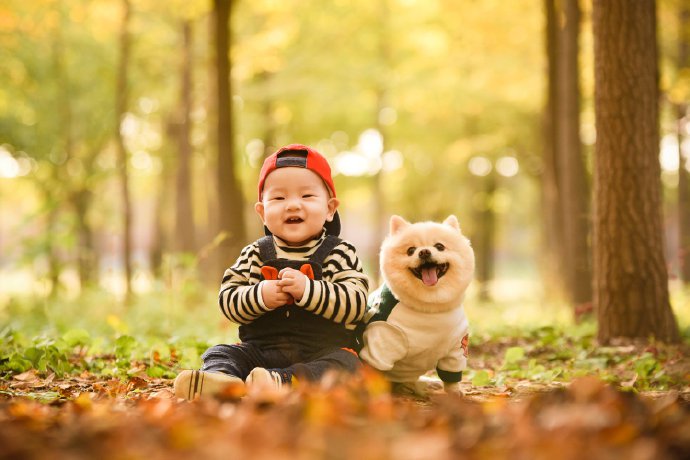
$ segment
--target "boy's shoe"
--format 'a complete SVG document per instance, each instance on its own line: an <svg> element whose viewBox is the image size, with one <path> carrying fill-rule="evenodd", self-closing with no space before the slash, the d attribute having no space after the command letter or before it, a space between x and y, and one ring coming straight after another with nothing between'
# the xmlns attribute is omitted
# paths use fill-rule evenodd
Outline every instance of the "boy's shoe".
<svg viewBox="0 0 690 460"><path fill-rule="evenodd" d="M217 395L223 392L229 384L238 383L244 384L241 378L222 373L193 370L183 370L176 378L174 382L174 391L176 397L188 400L192 400L198 397L208 397Z"/></svg>
<svg viewBox="0 0 690 460"><path fill-rule="evenodd" d="M275 371L270 371L264 368L256 367L249 374L245 381L248 387L258 390L282 390L284 385L282 379L279 373Z"/></svg>

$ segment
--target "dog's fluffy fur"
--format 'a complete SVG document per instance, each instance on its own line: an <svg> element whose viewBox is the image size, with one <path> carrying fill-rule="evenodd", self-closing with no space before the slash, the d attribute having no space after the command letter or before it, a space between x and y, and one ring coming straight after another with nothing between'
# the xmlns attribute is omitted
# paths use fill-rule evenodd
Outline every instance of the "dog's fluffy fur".
<svg viewBox="0 0 690 460"><path fill-rule="evenodd" d="M360 354L365 361L384 372L392 381L405 385L421 394L419 377L431 370L438 370L447 391L459 391L459 376L466 365L467 349L467 322L462 307L463 297L474 275L474 254L469 242L462 234L456 217L451 215L443 223L425 222L411 224L398 216L392 216L390 223L390 231L381 248L380 264L385 284L398 302L384 318L375 315L364 331L364 346Z"/></svg>
<svg viewBox="0 0 690 460"><path fill-rule="evenodd" d="M381 249L380 266L385 282L399 300L415 310L429 313L445 311L459 307L465 292L473 277L475 264L474 253L467 238L462 235L457 218L451 214L442 224L433 222L409 223L399 216L392 216L390 223L390 233L383 243ZM425 285L412 271L424 263L419 254L425 249L430 251L430 261L439 265L448 264L447 270L434 286ZM412 254L408 254L408 248L417 248ZM445 249L439 250L436 244L442 244Z"/></svg>

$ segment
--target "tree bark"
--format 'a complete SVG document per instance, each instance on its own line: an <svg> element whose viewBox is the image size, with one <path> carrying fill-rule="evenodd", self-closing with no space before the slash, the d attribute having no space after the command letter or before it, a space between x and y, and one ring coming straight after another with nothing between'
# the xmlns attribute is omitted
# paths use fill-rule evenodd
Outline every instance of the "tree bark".
<svg viewBox="0 0 690 460"><path fill-rule="evenodd" d="M234 136L232 108L231 63L229 57L231 38L231 14L234 0L214 0L216 78L217 100L217 142L218 146L217 157L217 184L219 227L219 235L227 235L221 241L217 252L219 257L218 264L219 270L223 270L229 261L235 260L246 241L246 235L243 209L244 203L236 173L233 142Z"/></svg>
<svg viewBox="0 0 690 460"><path fill-rule="evenodd" d="M475 218L478 230L472 239L476 257L476 278L479 285L479 300L486 302L492 299L490 284L494 277L494 265L496 226L496 216L493 203L497 186L496 181L496 173L492 172L486 176L478 178L483 189L484 201L478 211Z"/></svg>
<svg viewBox="0 0 690 460"><path fill-rule="evenodd" d="M555 0L544 0L545 22L545 29L547 89L546 100L543 116L543 143L542 147L543 165L541 180L542 205L543 210L542 233L543 256L542 275L546 288L545 292L548 297L554 297L564 289L563 276L564 267L561 262L565 259L563 253L562 238L563 232L559 207L560 197L558 174L558 166L556 153L557 125L557 117L556 108L558 95L557 86L558 73L557 68L557 54L558 30Z"/></svg>
<svg viewBox="0 0 690 460"><path fill-rule="evenodd" d="M595 278L594 301L598 319L598 340L605 344L619 337L648 339L652 337L669 343L679 339L678 327L669 303L668 278L664 252L662 228L660 166L658 159L659 140L658 75L655 0L595 0L593 4L593 20L595 67L595 106L597 139L595 148L593 257Z"/></svg>
<svg viewBox="0 0 690 460"><path fill-rule="evenodd" d="M388 217L385 207L385 193L383 185L383 178L384 172L381 168L372 178L372 192L373 210L372 218L374 223L372 231L373 237L373 247L380 247L388 231ZM379 0L378 11L378 59L383 68L387 70L391 69L391 58L390 7L389 0ZM381 160L384 151L390 142L390 132L382 122L381 117L382 110L388 106L389 82L387 78L389 72L385 71L375 82L374 93L375 97L374 110L374 124L381 137ZM382 281L377 254L373 254L369 262L372 269L372 279L378 282Z"/></svg>
<svg viewBox="0 0 690 460"><path fill-rule="evenodd" d="M687 104L682 102L675 104L677 123L677 130L679 165L678 194L679 238L679 256L680 278L685 285L690 284L690 172L685 168L689 163L688 153L683 153L682 144L685 138L683 125L687 120ZM686 2L681 2L679 14L678 37L678 72L686 71L690 63L690 5Z"/></svg>
<svg viewBox="0 0 690 460"><path fill-rule="evenodd" d="M132 274L131 252L132 248L131 232L132 222L132 210L129 187L128 155L121 131L121 125L127 110L128 100L128 68L130 56L130 43L129 26L131 15L131 9L130 0L122 0L123 13L119 41L119 58L116 85L115 136L117 149L118 167L120 182L120 196L123 207L122 211L123 225L122 231L123 247L122 251L125 282L125 303L129 303L132 296L132 290L131 286Z"/></svg>
<svg viewBox="0 0 690 460"><path fill-rule="evenodd" d="M193 108L192 95L192 73L193 33L191 21L185 20L182 25L183 47L180 75L181 79L180 102L177 134L178 152L176 183L175 246L176 251L192 253L195 251L195 237L193 203L191 185L191 166L192 148L190 139L191 133L191 113Z"/></svg>
<svg viewBox="0 0 690 460"><path fill-rule="evenodd" d="M275 73L270 71L265 70L258 74L256 78L258 83L266 89L264 97L261 106L261 112L263 120L263 133L262 137L263 147L263 153L260 164L263 164L264 160L278 149L277 140L277 123L274 116L275 104L273 92L268 89L274 79Z"/></svg>
<svg viewBox="0 0 690 460"><path fill-rule="evenodd" d="M87 215L91 205L93 196L92 191L85 187L81 187L71 193L70 199L73 207L77 215L76 219L77 231L77 240L78 270L80 282L81 290L97 281L97 268L93 230L87 219Z"/></svg>
<svg viewBox="0 0 690 460"><path fill-rule="evenodd" d="M561 20L558 34L556 120L556 149L560 198L559 206L563 239L562 244L564 250L562 262L569 299L576 311L592 300L592 281L588 243L589 235L589 195L580 137L580 97L579 82L578 44L580 21L580 11L577 0L561 0L560 5Z"/></svg>

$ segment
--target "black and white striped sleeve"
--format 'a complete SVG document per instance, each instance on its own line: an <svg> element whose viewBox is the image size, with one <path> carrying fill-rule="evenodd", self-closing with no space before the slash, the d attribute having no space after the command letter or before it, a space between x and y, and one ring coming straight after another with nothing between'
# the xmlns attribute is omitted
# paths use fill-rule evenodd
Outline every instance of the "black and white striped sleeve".
<svg viewBox="0 0 690 460"><path fill-rule="evenodd" d="M354 328L356 323L361 320L365 312L368 289L368 280L363 271L362 265L356 254L355 248L349 242L343 241L334 248L324 261L322 280L317 281L309 280L301 300L294 303L305 309L325 318L344 325L349 329Z"/></svg>
<svg viewBox="0 0 690 460"><path fill-rule="evenodd" d="M261 261L260 259L258 245L254 243L244 248L234 265L227 269L224 274L219 294L219 304L222 312L230 321L240 324L248 324L271 309L266 308L261 297L260 274Z"/></svg>

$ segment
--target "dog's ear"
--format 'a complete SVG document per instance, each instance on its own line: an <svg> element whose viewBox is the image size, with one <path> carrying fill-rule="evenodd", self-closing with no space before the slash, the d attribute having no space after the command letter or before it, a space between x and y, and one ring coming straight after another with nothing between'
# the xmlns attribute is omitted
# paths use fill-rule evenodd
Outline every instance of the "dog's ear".
<svg viewBox="0 0 690 460"><path fill-rule="evenodd" d="M455 215L451 215L445 219L443 223L445 225L447 225L457 230L461 230L460 229L459 223Z"/></svg>
<svg viewBox="0 0 690 460"><path fill-rule="evenodd" d="M401 217L396 215L393 215L390 220L390 224L389 229L391 235L395 234L404 228L411 224Z"/></svg>

